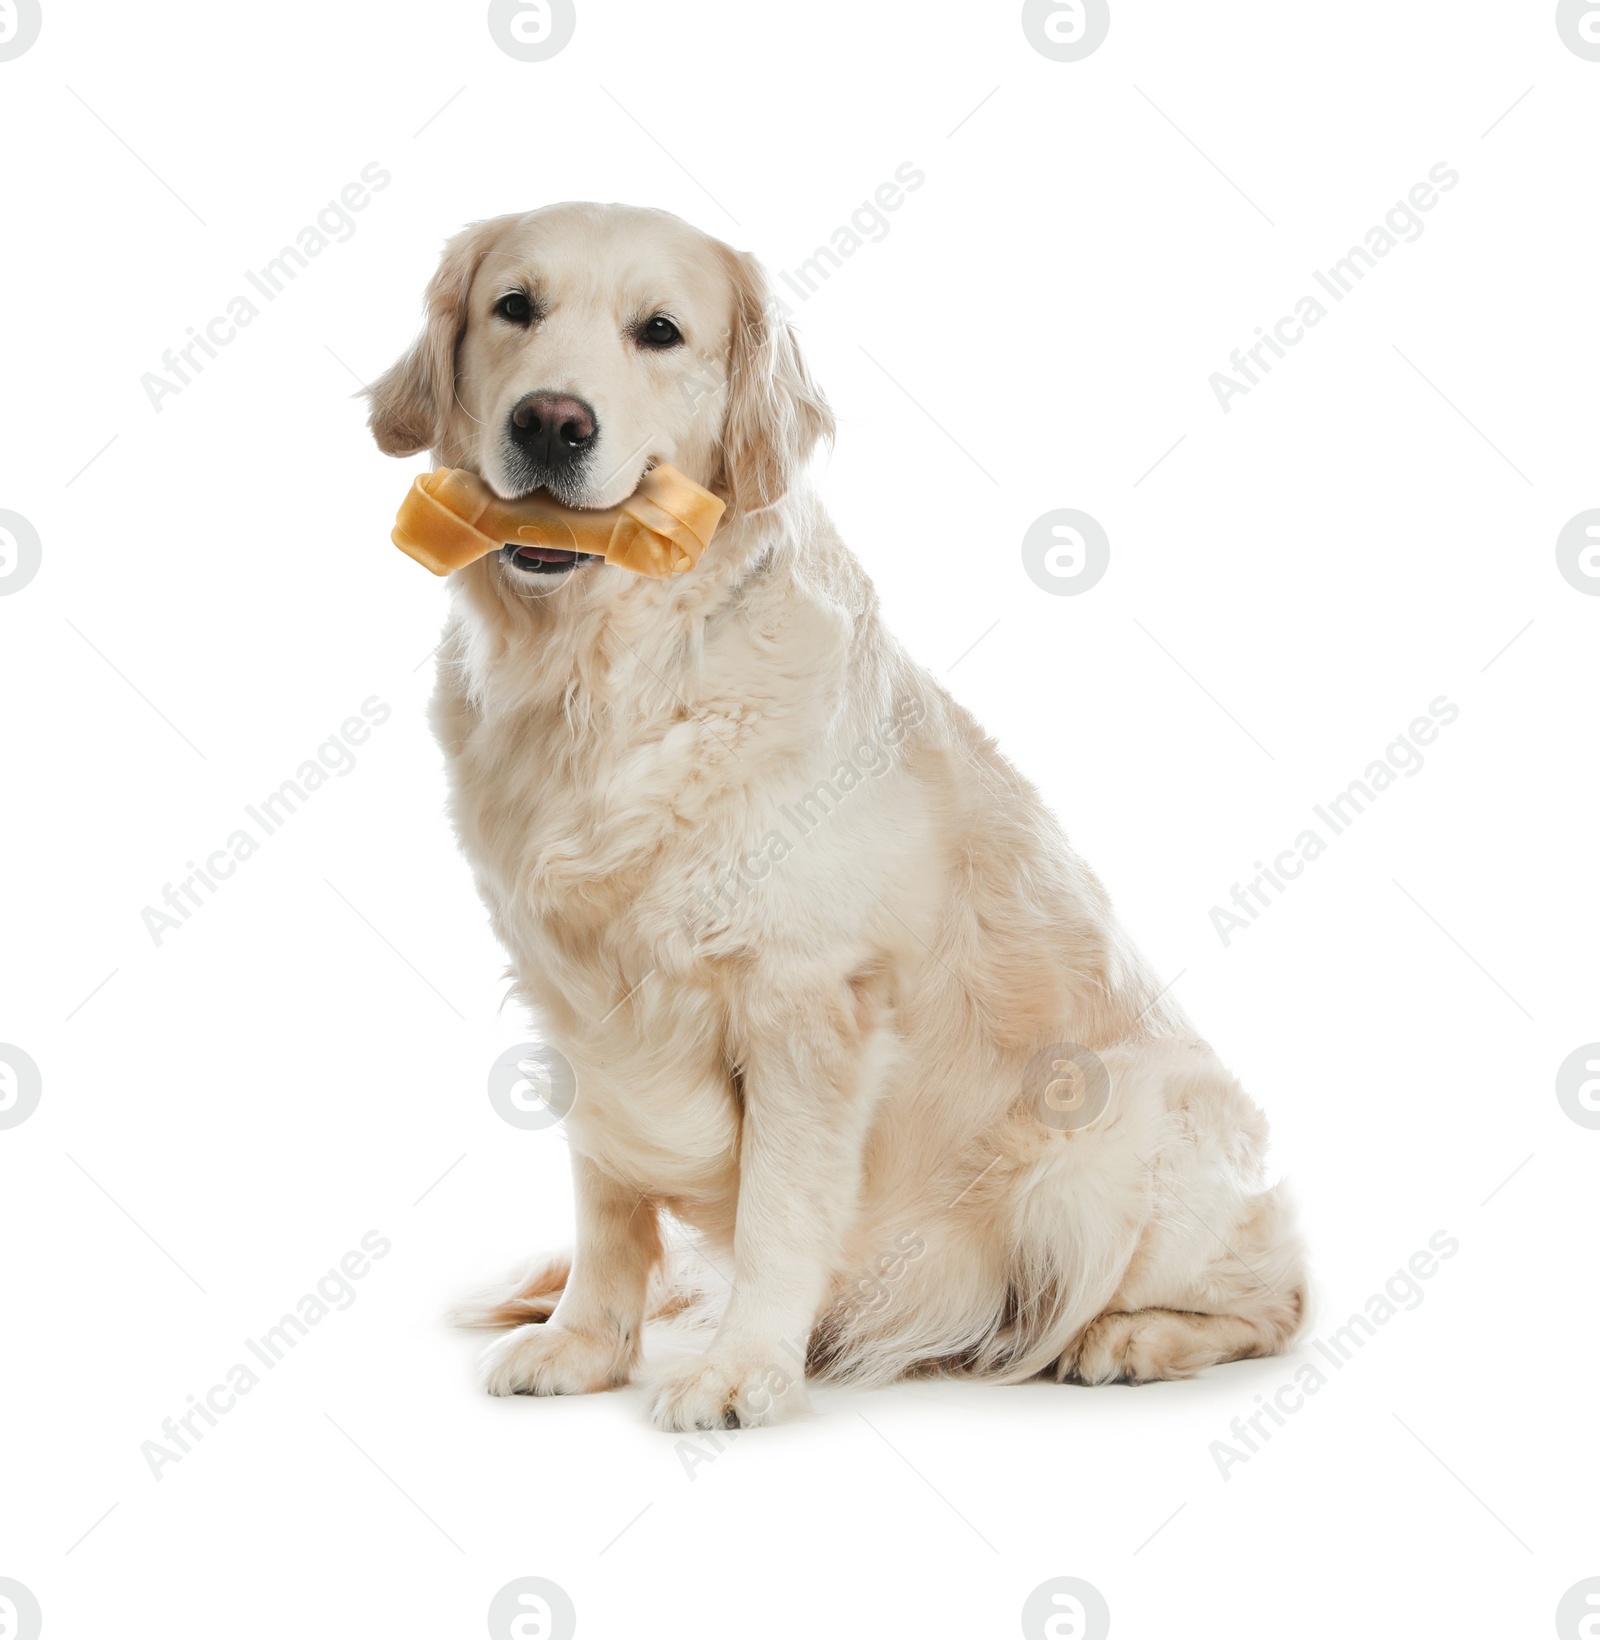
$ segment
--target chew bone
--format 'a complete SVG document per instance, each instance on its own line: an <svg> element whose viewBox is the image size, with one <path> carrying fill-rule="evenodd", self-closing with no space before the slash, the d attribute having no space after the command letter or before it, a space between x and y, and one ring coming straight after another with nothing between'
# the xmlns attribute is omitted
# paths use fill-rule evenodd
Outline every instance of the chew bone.
<svg viewBox="0 0 1600 1640"><path fill-rule="evenodd" d="M725 503L669 465L658 465L645 474L632 496L615 508L601 511L568 508L539 493L511 502L496 496L476 474L460 469L439 469L417 477L398 512L392 536L393 543L436 575L444 576L510 543L602 555L607 562L651 578L665 578L694 568L721 519Z"/></svg>

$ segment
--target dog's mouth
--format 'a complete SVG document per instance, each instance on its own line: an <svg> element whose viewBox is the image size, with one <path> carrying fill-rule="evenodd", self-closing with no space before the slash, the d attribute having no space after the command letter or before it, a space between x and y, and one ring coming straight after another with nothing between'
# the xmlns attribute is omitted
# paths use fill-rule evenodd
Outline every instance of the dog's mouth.
<svg viewBox="0 0 1600 1640"><path fill-rule="evenodd" d="M604 562L603 555L547 545L534 545L523 543L506 543L500 548L500 562L504 565L527 574L550 577L564 576L583 564ZM647 457L642 471L647 472L658 463L658 457Z"/></svg>
<svg viewBox="0 0 1600 1640"><path fill-rule="evenodd" d="M522 572L539 575L560 575L570 572L580 564L600 561L598 555L569 550L513 544L502 545L500 553L501 562Z"/></svg>

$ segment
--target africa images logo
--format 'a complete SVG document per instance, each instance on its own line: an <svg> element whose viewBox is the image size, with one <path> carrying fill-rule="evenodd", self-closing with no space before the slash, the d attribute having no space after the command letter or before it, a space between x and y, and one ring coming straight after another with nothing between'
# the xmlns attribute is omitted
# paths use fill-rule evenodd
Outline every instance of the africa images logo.
<svg viewBox="0 0 1600 1640"><path fill-rule="evenodd" d="M1223 413L1231 413L1231 399L1249 394L1273 368L1273 359L1285 360L1289 348L1295 347L1331 313L1322 296L1336 305L1345 301L1376 267L1401 244L1414 244L1426 230L1423 214L1437 208L1441 195L1453 191L1460 182L1459 173L1442 161L1433 166L1426 179L1412 186L1405 200L1396 201L1379 224L1369 229L1362 243L1353 246L1325 270L1313 269L1312 276L1320 293L1308 293L1299 299L1292 314L1282 316L1270 329L1256 326L1257 341L1233 352L1229 372L1215 371L1208 380Z"/></svg>

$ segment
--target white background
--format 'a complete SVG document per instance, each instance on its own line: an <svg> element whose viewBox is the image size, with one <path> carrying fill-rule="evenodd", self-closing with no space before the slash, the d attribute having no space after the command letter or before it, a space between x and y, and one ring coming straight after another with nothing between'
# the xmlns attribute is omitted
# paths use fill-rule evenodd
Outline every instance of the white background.
<svg viewBox="0 0 1600 1640"><path fill-rule="evenodd" d="M559 1582L585 1635L1015 1635L1026 1595L1055 1575L1091 1581L1121 1636L1541 1634L1569 1586L1599 1573L1593 1240L1600 1137L1562 1112L1556 1068L1600 1033L1595 952L1595 659L1600 606L1557 573L1556 534L1599 500L1594 312L1600 69L1563 45L1549 4L1115 4L1107 43L1075 64L1033 50L1014 4L581 4L573 42L550 62L519 63L493 42L482 7L47 4L39 43L0 69L0 151L5 157L0 504L39 531L40 572L0 605L5 778L0 1033L41 1067L40 1107L0 1136L1 1571L38 1597L48 1636L480 1635L493 1593L521 1575ZM569 1233L562 1136L510 1128L487 1102L487 1067L528 1028L502 1001L502 961L442 817L443 773L422 718L445 595L386 540L411 464L378 456L351 395L407 345L442 238L470 219L573 197L660 205L791 271L907 160L928 180L795 316L842 430L819 481L903 638L1043 788L1164 979L1267 1110L1312 1243L1324 1337L1442 1229L1461 1249L1323 1390L1223 1477L1212 1447L1317 1350L1134 1391L919 1383L869 1395L821 1392L809 1421L739 1437L709 1463L648 1426L638 1390L563 1403L483 1398L447 1305ZM1208 915L1443 694L1460 718L1267 912L1224 947ZM393 177L336 243L157 414L140 381L374 160ZM140 1450L372 1229L393 1249L285 1361L158 1481ZM1208 383L1442 160L1461 181L1285 361L1224 415ZM358 756L158 947L140 917L373 695L393 709ZM1111 537L1110 571L1084 596L1048 596L1022 570L1023 531L1060 506L1090 512Z"/></svg>

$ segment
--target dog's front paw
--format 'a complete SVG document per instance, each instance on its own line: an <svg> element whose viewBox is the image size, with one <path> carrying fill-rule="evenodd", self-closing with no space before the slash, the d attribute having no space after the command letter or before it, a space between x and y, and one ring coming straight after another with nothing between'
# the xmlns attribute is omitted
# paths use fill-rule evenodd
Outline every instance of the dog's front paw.
<svg viewBox="0 0 1600 1640"><path fill-rule="evenodd" d="M539 1396L591 1393L609 1389L626 1382L632 1365L631 1352L625 1343L617 1338L577 1332L547 1322L522 1325L498 1338L480 1357L480 1370L487 1393L497 1396L522 1394Z"/></svg>
<svg viewBox="0 0 1600 1640"><path fill-rule="evenodd" d="M676 1366L656 1378L651 1391L651 1414L657 1427L669 1431L755 1427L771 1423L787 1412L805 1410L806 1398L798 1367L782 1366L768 1360L758 1364L706 1355Z"/></svg>

